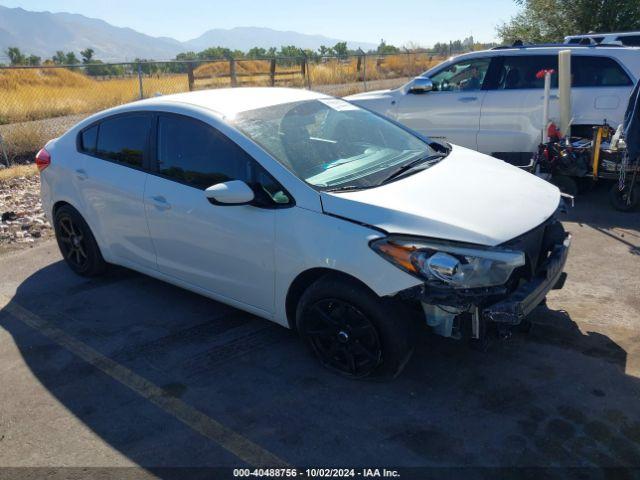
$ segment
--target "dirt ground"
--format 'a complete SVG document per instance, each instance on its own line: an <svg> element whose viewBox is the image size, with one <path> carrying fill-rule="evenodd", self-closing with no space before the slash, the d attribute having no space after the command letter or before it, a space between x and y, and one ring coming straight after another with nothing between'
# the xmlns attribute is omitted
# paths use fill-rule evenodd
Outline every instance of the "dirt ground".
<svg viewBox="0 0 640 480"><path fill-rule="evenodd" d="M527 473L529 478L639 478L640 466L640 213L618 214L609 207L604 187L583 196L564 220L574 239L567 267L569 276L564 289L550 293L547 306L533 312L533 332L494 342L486 353L470 350L465 344L422 333L417 351L401 376L389 384L346 380L322 369L293 333L259 318L130 271L115 268L105 277L89 280L73 275L62 261L54 242L47 240L32 248L0 255L0 467L55 467L66 474L76 467L86 474L148 476L199 475L203 478L224 478L213 470L180 470L187 467L228 467L280 462L299 467L381 467L405 469L401 478L504 478L506 472Z"/></svg>

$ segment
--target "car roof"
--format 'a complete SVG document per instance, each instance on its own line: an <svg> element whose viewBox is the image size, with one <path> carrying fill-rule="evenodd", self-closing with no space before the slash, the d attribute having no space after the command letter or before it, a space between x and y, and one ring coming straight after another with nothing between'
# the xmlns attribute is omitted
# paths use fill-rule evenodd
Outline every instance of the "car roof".
<svg viewBox="0 0 640 480"><path fill-rule="evenodd" d="M232 116L239 113L252 110L282 104L330 97L326 95L308 90L291 88L257 87L241 87L237 88L229 88L202 90L155 97L134 103L138 106L146 106L174 104L188 104L212 110L224 116Z"/></svg>
<svg viewBox="0 0 640 480"><path fill-rule="evenodd" d="M552 53L556 53L562 50L570 50L576 54L611 56L625 55L631 52L637 53L640 48L626 46L624 47L616 45L609 46L601 45L585 45L563 44L555 45L530 45L507 47L501 47L493 49L471 52L457 56L454 58L474 57L478 56L525 55Z"/></svg>
<svg viewBox="0 0 640 480"><path fill-rule="evenodd" d="M615 35L622 36L634 36L640 34L640 29L635 31L617 32L596 32L581 34L568 35L564 37L565 39L570 38L588 38L602 36L611 36Z"/></svg>

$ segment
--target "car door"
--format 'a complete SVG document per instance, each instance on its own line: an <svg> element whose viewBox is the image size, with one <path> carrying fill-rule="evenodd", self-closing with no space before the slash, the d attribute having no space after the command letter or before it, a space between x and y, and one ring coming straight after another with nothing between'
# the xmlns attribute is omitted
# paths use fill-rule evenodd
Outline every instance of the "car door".
<svg viewBox="0 0 640 480"><path fill-rule="evenodd" d="M144 112L136 112L111 116L89 126L81 131L78 137L78 149L82 154L81 167L75 171L80 191L85 204L87 221L96 231L96 235L107 248L109 253L115 257L111 260L128 265L154 269L156 265L155 251L150 239L145 217L144 192L147 176L147 172L152 115Z"/></svg>
<svg viewBox="0 0 640 480"><path fill-rule="evenodd" d="M210 125L190 117L174 114L159 114L155 138L156 175L150 175L147 185L145 199L149 229L157 254L157 269L164 274L227 300L232 300L268 313L274 312L274 253L275 209L266 205L228 205L212 204L205 196L204 190L212 185L230 180L242 180L255 186L257 174L268 175L240 147Z"/></svg>
<svg viewBox="0 0 640 480"><path fill-rule="evenodd" d="M489 85L483 101L478 136L478 148L480 152L496 156L516 164L527 162L541 140L544 77L538 78L537 74L542 70L553 70L550 109L551 118L558 115L557 78L558 55L532 55L505 56L497 57L494 62L497 75L495 83Z"/></svg>
<svg viewBox="0 0 640 480"><path fill-rule="evenodd" d="M543 125L542 121L544 77L537 75L543 70L552 70L549 112L549 118L557 123L559 119L558 84L558 55L531 55L505 56L496 59L498 73L496 83L489 86L482 105L478 143L478 150L517 164L527 163L541 141ZM600 124L606 119L616 126L622 119L627 102L621 98L629 95L633 83L617 62L607 57L587 56L573 52L571 62L572 84L572 128L578 133L578 126ZM590 127L579 134L591 134Z"/></svg>
<svg viewBox="0 0 640 480"><path fill-rule="evenodd" d="M597 125L606 120L615 129L624 119L624 115L634 83L628 74L615 59L601 55L572 54L571 64L572 76L572 109L573 125ZM580 134L591 133L591 131L581 132L574 128L571 132Z"/></svg>
<svg viewBox="0 0 640 480"><path fill-rule="evenodd" d="M432 138L440 138L452 143L473 149L477 148L477 135L480 125L480 112L484 95L483 84L490 65L490 58L485 57L462 60L447 66L430 77L433 84L433 90L425 93L414 93L409 90L398 99L396 118L400 122L415 130Z"/></svg>

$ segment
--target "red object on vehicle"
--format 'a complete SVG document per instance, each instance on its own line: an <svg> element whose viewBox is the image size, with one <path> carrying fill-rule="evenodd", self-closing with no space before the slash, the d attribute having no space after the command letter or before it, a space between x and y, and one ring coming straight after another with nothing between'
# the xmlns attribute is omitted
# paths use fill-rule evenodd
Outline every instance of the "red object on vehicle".
<svg viewBox="0 0 640 480"><path fill-rule="evenodd" d="M42 171L50 165L51 161L51 156L44 147L37 153L35 158L35 162L39 171Z"/></svg>
<svg viewBox="0 0 640 480"><path fill-rule="evenodd" d="M539 79L543 79L546 73L549 73L551 76L556 71L552 69L545 70L547 69L542 69L536 73L536 78Z"/></svg>
<svg viewBox="0 0 640 480"><path fill-rule="evenodd" d="M547 134L550 139L557 139L561 138L561 133L557 127L554 123L550 123L548 127Z"/></svg>

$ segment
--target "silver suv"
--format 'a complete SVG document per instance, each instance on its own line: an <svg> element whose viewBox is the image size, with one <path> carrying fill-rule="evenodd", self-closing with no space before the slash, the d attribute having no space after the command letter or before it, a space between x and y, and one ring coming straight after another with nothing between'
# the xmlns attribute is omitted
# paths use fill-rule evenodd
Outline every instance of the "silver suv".
<svg viewBox="0 0 640 480"><path fill-rule="evenodd" d="M537 74L542 70L553 68L550 116L557 123L559 119L557 83L558 53L562 50L572 50L572 134L591 134L591 127L606 121L615 127L622 122L629 95L640 74L640 48L613 46L560 44L551 46L500 47L490 50L474 52L454 57L434 67L398 89L364 93L347 97L350 101L383 114L433 138L438 138L516 163L527 162L541 140L542 122L543 79Z"/></svg>

